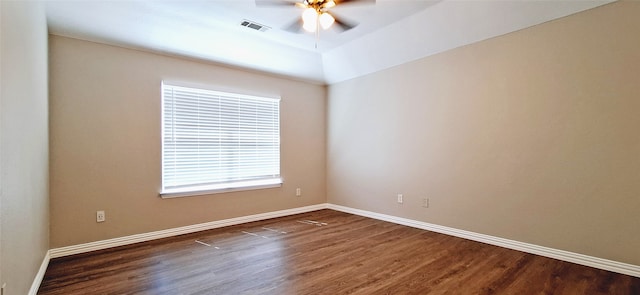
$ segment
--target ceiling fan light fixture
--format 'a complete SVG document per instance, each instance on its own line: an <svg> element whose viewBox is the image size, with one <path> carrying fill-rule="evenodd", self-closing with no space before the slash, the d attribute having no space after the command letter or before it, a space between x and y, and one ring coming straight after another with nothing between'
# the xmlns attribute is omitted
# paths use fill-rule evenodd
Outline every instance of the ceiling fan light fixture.
<svg viewBox="0 0 640 295"><path fill-rule="evenodd" d="M305 30L312 33L316 32L317 27L316 24L312 23L305 22L303 25L304 30Z"/></svg>
<svg viewBox="0 0 640 295"><path fill-rule="evenodd" d="M337 4L332 0L328 0L330 1L326 1L324 5L324 8L327 9L334 7Z"/></svg>
<svg viewBox="0 0 640 295"><path fill-rule="evenodd" d="M335 22L335 18L331 15L329 13L323 12L319 17L319 21L322 28L326 30L327 29Z"/></svg>
<svg viewBox="0 0 640 295"><path fill-rule="evenodd" d="M318 13L315 9L310 7L310 8L305 9L302 15L303 24L303 28L307 31L311 32L315 32L317 28L318 16L319 18Z"/></svg>

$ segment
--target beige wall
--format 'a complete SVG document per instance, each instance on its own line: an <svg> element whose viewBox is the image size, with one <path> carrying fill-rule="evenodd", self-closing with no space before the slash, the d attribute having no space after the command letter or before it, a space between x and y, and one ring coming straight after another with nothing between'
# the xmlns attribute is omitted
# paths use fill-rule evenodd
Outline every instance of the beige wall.
<svg viewBox="0 0 640 295"><path fill-rule="evenodd" d="M325 127L326 87L208 64L50 35L50 100L51 247L53 248L200 223L321 203L325 203ZM160 86L162 80L167 80L218 87L222 90L281 97L281 173L285 181L281 188L259 190L170 199L160 199L158 193L161 185ZM95 223L96 210L105 210L107 219L105 223ZM303 196L298 198L294 194L297 187L302 188Z"/></svg>
<svg viewBox="0 0 640 295"><path fill-rule="evenodd" d="M1 65L0 84L0 284L7 283L5 294L27 294L49 247L48 152L47 42L47 30L44 12L40 4L34 2L0 1L1 19L0 32L0 61Z"/></svg>
<svg viewBox="0 0 640 295"><path fill-rule="evenodd" d="M450 51L329 87L328 116L327 195L330 203L383 213L634 264L640 265L640 108L640 2L618 2L534 27ZM404 193L404 205L396 204L396 193ZM430 208L421 208L421 199L430 198Z"/></svg>

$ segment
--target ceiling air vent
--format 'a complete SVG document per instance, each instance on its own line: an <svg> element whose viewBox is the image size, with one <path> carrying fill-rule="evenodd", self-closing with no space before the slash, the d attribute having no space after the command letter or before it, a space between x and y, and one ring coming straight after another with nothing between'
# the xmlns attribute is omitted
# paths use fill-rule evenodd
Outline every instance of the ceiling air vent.
<svg viewBox="0 0 640 295"><path fill-rule="evenodd" d="M248 28L262 32L264 32L270 29L270 27L264 25L248 20L245 19L240 22L240 25Z"/></svg>

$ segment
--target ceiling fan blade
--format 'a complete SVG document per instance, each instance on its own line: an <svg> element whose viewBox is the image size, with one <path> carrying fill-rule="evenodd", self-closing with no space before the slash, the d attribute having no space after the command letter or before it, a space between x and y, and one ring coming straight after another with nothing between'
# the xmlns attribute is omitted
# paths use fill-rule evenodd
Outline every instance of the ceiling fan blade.
<svg viewBox="0 0 640 295"><path fill-rule="evenodd" d="M347 21L339 17L338 18L335 14L331 15L333 16L335 20L334 24L335 24L337 28L341 29L342 31L346 31L351 29L358 25L358 24L353 22Z"/></svg>
<svg viewBox="0 0 640 295"><path fill-rule="evenodd" d="M255 0L255 2L256 6L260 7L269 6L298 6L300 3L296 1L276 0Z"/></svg>
<svg viewBox="0 0 640 295"><path fill-rule="evenodd" d="M334 0L336 4L336 5L349 4L375 4L376 2L376 0Z"/></svg>
<svg viewBox="0 0 640 295"><path fill-rule="evenodd" d="M283 28L286 31L294 33L298 33L298 34L303 32L303 21L301 18L297 18L297 20L293 22L289 25Z"/></svg>

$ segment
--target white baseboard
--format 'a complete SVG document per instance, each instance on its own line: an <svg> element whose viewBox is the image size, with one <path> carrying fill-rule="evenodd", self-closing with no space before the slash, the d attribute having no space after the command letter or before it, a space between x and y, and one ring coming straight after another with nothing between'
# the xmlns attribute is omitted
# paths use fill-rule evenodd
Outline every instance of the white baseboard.
<svg viewBox="0 0 640 295"><path fill-rule="evenodd" d="M328 208L326 203L321 204L258 214L216 221L163 230L140 234L87 243L52 249L50 251L50 258L56 258L110 248L174 236L212 229L251 222L280 217L309 212Z"/></svg>
<svg viewBox="0 0 640 295"><path fill-rule="evenodd" d="M587 266L632 276L636 277L640 277L640 266L605 259L541 246L472 232L428 223L394 216L377 213L333 204L328 204L327 208L338 211L390 222L398 224L431 231L484 243L515 250L556 259Z"/></svg>
<svg viewBox="0 0 640 295"><path fill-rule="evenodd" d="M34 280L28 293L28 295L36 295L45 275L50 259L50 251L47 251L44 256L43 260Z"/></svg>

